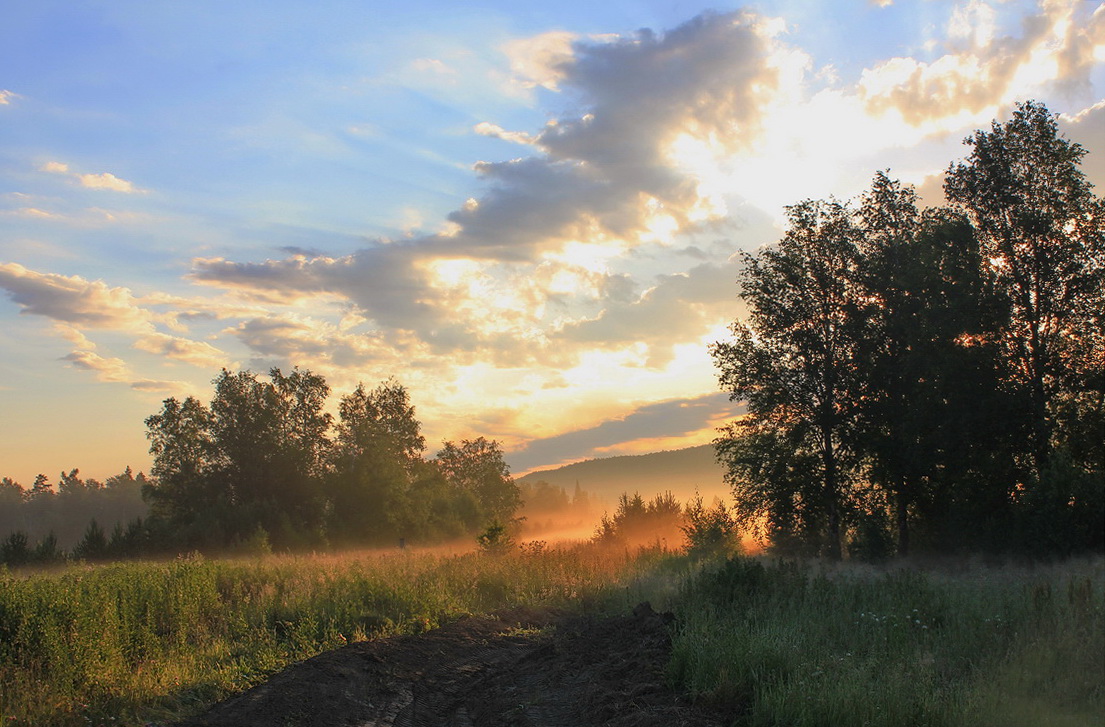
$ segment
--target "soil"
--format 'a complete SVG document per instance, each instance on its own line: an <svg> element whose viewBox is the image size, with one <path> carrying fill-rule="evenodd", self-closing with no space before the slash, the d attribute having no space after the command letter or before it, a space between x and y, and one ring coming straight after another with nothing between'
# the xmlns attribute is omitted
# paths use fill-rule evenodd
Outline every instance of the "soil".
<svg viewBox="0 0 1105 727"><path fill-rule="evenodd" d="M670 653L669 614L658 614L645 602L630 616L615 617L573 616L555 610L517 609L488 616L468 617L424 634L356 643L293 665L265 683L214 706L207 713L177 725L181 727L583 727L595 725L622 727L715 727L730 723L723 715L691 702L668 687L663 674Z"/></svg>

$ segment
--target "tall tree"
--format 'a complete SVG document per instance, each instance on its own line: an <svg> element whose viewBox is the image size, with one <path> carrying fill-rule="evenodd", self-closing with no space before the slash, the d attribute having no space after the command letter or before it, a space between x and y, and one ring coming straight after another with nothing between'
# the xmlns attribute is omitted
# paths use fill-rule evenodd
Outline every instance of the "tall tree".
<svg viewBox="0 0 1105 727"><path fill-rule="evenodd" d="M395 379L390 379L369 392L361 385L340 400L333 464L337 477L331 491L333 504L332 527L338 538L347 541L382 541L396 537L406 537L408 529L405 513L410 510L411 482L422 480L422 454L426 445L407 390Z"/></svg>
<svg viewBox="0 0 1105 727"><path fill-rule="evenodd" d="M863 388L860 447L864 450L872 483L889 495L899 555L910 552L911 519L948 516L951 481L957 481L960 500L994 500L966 488L968 470L981 466L980 451L992 446L1009 413L1001 401L994 340L1004 310L983 270L978 240L965 216L946 210L919 211L915 191L879 172L857 210L862 230L860 246L860 278L867 326L860 359Z"/></svg>
<svg viewBox="0 0 1105 727"><path fill-rule="evenodd" d="M765 515L781 524L790 520L830 558L840 559L845 522L849 514L854 461L854 431L860 382L856 369L858 341L862 339L861 301L857 298L858 229L848 208L839 202L809 201L788 207L789 229L778 245L746 257L740 295L749 305L748 320L733 323L733 341L714 344L712 351L722 388L730 392L730 399L747 401L748 416L734 424L728 434L739 439L748 436L762 443L785 442L785 446L743 447L720 442L719 455L729 460L729 480L739 501L747 494L775 498L764 502ZM780 468L795 475L792 465L771 460L784 455L789 463L799 458L809 470L798 478L787 477L770 484L764 479Z"/></svg>
<svg viewBox="0 0 1105 727"><path fill-rule="evenodd" d="M993 122L990 132L979 130L964 141L972 150L965 161L949 166L944 189L949 200L968 214L978 233L993 274L1009 297L1012 315L1003 340L1004 353L1011 366L1012 377L1024 389L1024 407L1029 419L1029 454L1033 474L1038 477L1045 471L1056 443L1058 403L1071 395L1079 384L1079 369L1096 365L1078 354L1087 338L1101 338L1102 277L1105 260L1105 202L1095 197L1078 164L1087 151L1059 135L1056 118L1042 104L1028 102L1019 104L1007 123Z"/></svg>
<svg viewBox="0 0 1105 727"><path fill-rule="evenodd" d="M213 416L209 409L194 397L188 397L182 402L174 398L164 400L161 411L145 419L151 454L154 458L151 474L153 479L144 487L144 496L151 502L151 513L156 517L177 524L191 521L198 513L213 505L219 496L213 477L213 468L216 451L211 432Z"/></svg>
<svg viewBox="0 0 1105 727"><path fill-rule="evenodd" d="M459 446L451 442L444 442L442 450L438 452L436 459L447 480L456 490L473 494L479 504L482 516L485 521L507 522L521 505L520 492L509 472L509 468L504 461L502 448L497 441L479 437L474 440L463 440Z"/></svg>

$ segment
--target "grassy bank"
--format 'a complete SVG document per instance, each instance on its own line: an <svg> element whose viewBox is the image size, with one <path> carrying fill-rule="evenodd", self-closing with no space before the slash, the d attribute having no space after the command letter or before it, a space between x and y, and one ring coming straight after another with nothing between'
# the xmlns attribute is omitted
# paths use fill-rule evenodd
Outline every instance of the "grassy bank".
<svg viewBox="0 0 1105 727"><path fill-rule="evenodd" d="M225 560L190 557L162 563L122 563L92 567L75 565L53 573L0 573L0 723L7 725L137 725L179 717L254 684L293 661L354 641L381 635L419 632L462 614L484 612L515 605L585 605L636 597L623 584L637 566L622 554L585 548L529 549L506 557L401 553Z"/></svg>
<svg viewBox="0 0 1105 727"><path fill-rule="evenodd" d="M979 567L953 573L936 570L885 570L737 559L703 573L686 586L679 605L683 624L676 637L671 672L675 680L702 698L714 700L731 710L737 725L916 727L984 725L1099 725L1105 709L1105 565L1101 559L1033 569Z"/></svg>

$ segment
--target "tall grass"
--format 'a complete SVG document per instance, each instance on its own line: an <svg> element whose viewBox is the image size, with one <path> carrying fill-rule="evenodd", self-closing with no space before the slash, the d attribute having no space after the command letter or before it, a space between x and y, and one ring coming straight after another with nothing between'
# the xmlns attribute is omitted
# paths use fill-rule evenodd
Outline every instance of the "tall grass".
<svg viewBox="0 0 1105 727"><path fill-rule="evenodd" d="M162 563L123 563L93 567L76 565L54 573L14 575L0 570L0 722L4 725L135 725L181 717L260 681L291 662L354 641L382 635L419 632L466 613L484 612L516 605L598 604L630 597L621 584L635 569L626 556L582 548L556 549L532 548L511 556L495 558L473 553L458 556L402 553L343 556L285 557L231 561L190 557Z"/></svg>
<svg viewBox="0 0 1105 727"><path fill-rule="evenodd" d="M954 574L931 571L828 567L737 558L690 581L681 598L682 627L675 637L671 673L676 680L700 697L728 707L738 725L848 726L1099 725L1105 710L1105 569L1101 560L1040 569L974 569Z"/></svg>

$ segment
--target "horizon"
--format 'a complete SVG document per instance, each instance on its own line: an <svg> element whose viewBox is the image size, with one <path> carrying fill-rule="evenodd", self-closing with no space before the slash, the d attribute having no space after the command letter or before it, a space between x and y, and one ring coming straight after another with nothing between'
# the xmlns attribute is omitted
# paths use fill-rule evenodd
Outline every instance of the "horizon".
<svg viewBox="0 0 1105 727"><path fill-rule="evenodd" d="M86 479L150 470L144 422L168 396L208 399L218 370L303 367L325 376L337 397L394 376L407 387L429 443L483 436L501 442L515 476L605 457L639 455L706 444L740 409L720 390L707 348L744 309L737 297L739 254L779 240L786 206L808 198L853 198L883 169L917 188L926 204L940 205L942 170L967 154L962 138L1007 116L1016 102L1035 98L1059 116L1061 132L1088 149L1082 168L1099 193L1105 181L1105 10L1099 3L857 1L832 5L772 0L754 5L638 2L593 7L578 2L523 10L497 0L459 7L433 2L365 4L334 0L308 8L289 2L151 6L137 2L46 0L10 10L0 78L0 342L2 350L0 473L29 488L35 476L79 469Z"/></svg>

